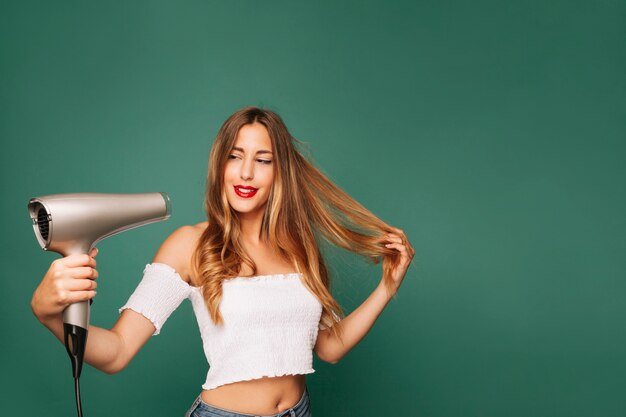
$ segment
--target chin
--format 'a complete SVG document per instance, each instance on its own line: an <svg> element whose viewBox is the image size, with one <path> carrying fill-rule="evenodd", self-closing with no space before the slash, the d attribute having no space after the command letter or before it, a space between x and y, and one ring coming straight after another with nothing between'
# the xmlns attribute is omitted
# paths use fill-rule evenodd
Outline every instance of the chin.
<svg viewBox="0 0 626 417"><path fill-rule="evenodd" d="M256 204L245 204L246 202L238 201L236 196L228 201L231 208L236 212L242 214L247 214L257 212L264 212L265 208L265 203L260 206Z"/></svg>

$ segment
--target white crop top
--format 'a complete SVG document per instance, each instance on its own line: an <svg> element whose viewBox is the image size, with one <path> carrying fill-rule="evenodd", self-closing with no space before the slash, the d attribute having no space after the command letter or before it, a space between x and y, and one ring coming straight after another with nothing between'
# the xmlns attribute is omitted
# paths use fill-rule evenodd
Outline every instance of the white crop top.
<svg viewBox="0 0 626 417"><path fill-rule="evenodd" d="M223 326L216 326L210 316L201 292L201 288L188 285L171 266L160 263L146 264L141 282L120 311L129 308L143 315L153 323L156 329L153 335L157 335L169 316L186 298L190 299L199 326L204 352L210 366L203 389L209 390L228 383L265 377L313 373L312 354L319 330L325 328L320 322L322 306L318 299L301 283L301 274L295 273L224 279L222 286L222 299L219 307L224 321Z"/></svg>

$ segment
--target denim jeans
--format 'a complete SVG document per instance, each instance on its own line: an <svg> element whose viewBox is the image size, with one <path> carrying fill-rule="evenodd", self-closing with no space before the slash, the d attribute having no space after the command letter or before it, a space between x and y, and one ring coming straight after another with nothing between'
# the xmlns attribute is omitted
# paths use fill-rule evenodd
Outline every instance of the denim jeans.
<svg viewBox="0 0 626 417"><path fill-rule="evenodd" d="M277 414L269 416L263 416L251 414L239 413L215 407L203 402L200 395L197 397L190 408L185 415L185 417L312 417L310 405L308 389L305 384L305 391L298 403L292 407Z"/></svg>

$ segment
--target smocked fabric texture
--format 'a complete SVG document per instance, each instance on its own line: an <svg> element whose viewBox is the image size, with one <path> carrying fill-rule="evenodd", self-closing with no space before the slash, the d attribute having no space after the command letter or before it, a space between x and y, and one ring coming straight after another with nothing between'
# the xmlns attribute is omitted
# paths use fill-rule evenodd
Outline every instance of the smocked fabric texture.
<svg viewBox="0 0 626 417"><path fill-rule="evenodd" d="M219 307L225 323L220 326L215 325L210 316L199 287L189 286L170 265L159 263L146 264L141 281L125 305L119 309L120 314L124 309L132 309L149 319L155 326L154 336L158 334L170 315L185 299L190 298L200 331L204 352L210 366L203 389L208 390L229 383L266 377L313 373L312 354L319 329L326 327L320 324L322 306L318 299L303 285L301 273L293 273L224 279L222 286L222 299Z"/></svg>

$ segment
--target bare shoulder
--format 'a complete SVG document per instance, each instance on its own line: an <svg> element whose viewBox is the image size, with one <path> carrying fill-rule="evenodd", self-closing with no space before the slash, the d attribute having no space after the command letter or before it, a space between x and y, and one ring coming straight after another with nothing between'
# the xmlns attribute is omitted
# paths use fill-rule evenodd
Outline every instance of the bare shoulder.
<svg viewBox="0 0 626 417"><path fill-rule="evenodd" d="M164 263L174 268L185 282L190 283L191 258L200 237L206 228L209 222L203 222L193 225L188 225L182 226L173 231L164 241L159 248L152 261L154 263Z"/></svg>

